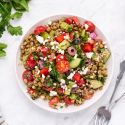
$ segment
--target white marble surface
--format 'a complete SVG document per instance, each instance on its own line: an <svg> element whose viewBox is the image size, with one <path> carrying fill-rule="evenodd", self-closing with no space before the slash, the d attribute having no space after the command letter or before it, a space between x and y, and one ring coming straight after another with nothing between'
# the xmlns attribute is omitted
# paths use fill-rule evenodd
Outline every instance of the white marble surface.
<svg viewBox="0 0 125 125"><path fill-rule="evenodd" d="M87 125L87 124L99 106L106 104L111 94L114 84L115 79L119 69L119 63L125 56L125 50L124 52L125 44L125 33L124 29L125 23L125 0L31 0L30 5L30 13L25 13L21 20L12 23L16 26L18 24L24 26L24 33L35 23L41 19L50 15L59 14L68 14L66 13L82 16L93 21L104 33L108 38L112 45L114 51L115 57L115 67L113 79L109 89L99 101L88 109L84 111L77 113L66 115L62 115L50 113L46 111L40 109L31 103L24 95L17 85L17 81L15 75L14 69L15 65L15 56L17 48L20 43L21 37L14 37L12 38L9 34L5 33L0 41L6 41L8 45L6 58L0 59L0 106L3 114L5 118L9 125L71 125L69 124L76 125ZM125 125L124 115L125 113L125 97L113 110L112 117L110 125ZM125 90L125 79L124 77L119 88L119 92L116 94L119 95Z"/></svg>

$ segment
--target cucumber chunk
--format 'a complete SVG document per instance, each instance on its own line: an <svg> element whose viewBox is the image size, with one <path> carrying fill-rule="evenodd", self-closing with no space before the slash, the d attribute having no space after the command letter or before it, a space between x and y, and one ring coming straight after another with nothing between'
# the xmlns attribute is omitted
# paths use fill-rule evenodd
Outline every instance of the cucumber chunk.
<svg viewBox="0 0 125 125"><path fill-rule="evenodd" d="M50 35L46 32L42 32L44 33L41 33L41 35L44 39L44 40L48 38L49 36Z"/></svg>
<svg viewBox="0 0 125 125"><path fill-rule="evenodd" d="M81 62L81 58L75 58L77 59L73 59L70 63L70 68L75 68L79 66Z"/></svg>
<svg viewBox="0 0 125 125"><path fill-rule="evenodd" d="M70 46L70 45L69 41L65 40L63 40L58 46L60 49L65 50Z"/></svg>
<svg viewBox="0 0 125 125"><path fill-rule="evenodd" d="M108 49L105 49L102 54L103 56L103 62L106 63L109 58L111 54Z"/></svg>
<svg viewBox="0 0 125 125"><path fill-rule="evenodd" d="M102 82L97 80L91 80L89 81L92 86L93 89L97 89L103 86Z"/></svg>
<svg viewBox="0 0 125 125"><path fill-rule="evenodd" d="M65 22L61 22L60 25L61 29L65 29L63 30L69 31L70 29L70 32L72 28L71 25L70 25Z"/></svg>

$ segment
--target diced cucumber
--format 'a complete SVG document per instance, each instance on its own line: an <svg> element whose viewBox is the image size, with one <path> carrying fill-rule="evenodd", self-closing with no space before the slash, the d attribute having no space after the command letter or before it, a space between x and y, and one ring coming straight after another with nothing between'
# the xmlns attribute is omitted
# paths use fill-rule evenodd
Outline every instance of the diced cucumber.
<svg viewBox="0 0 125 125"><path fill-rule="evenodd" d="M82 30L80 35L83 39L85 36L85 30Z"/></svg>
<svg viewBox="0 0 125 125"><path fill-rule="evenodd" d="M92 86L93 89L97 89L103 86L102 82L97 80L91 80L89 81Z"/></svg>
<svg viewBox="0 0 125 125"><path fill-rule="evenodd" d="M71 81L69 81L68 88L71 89L75 83Z"/></svg>
<svg viewBox="0 0 125 125"><path fill-rule="evenodd" d="M75 94L71 94L70 97L70 99L75 100L77 99L77 95Z"/></svg>
<svg viewBox="0 0 125 125"><path fill-rule="evenodd" d="M109 50L107 49L105 49L102 54L103 56L103 62L106 63L109 58L111 54Z"/></svg>
<svg viewBox="0 0 125 125"><path fill-rule="evenodd" d="M66 89L68 90L65 90L64 94L66 95L70 95L71 89Z"/></svg>
<svg viewBox="0 0 125 125"><path fill-rule="evenodd" d="M70 68L75 68L79 66L81 62L81 58L77 58L73 59L70 63Z"/></svg>
<svg viewBox="0 0 125 125"><path fill-rule="evenodd" d="M46 39L50 36L49 35L47 32L43 32L42 34L41 32L41 36L45 39Z"/></svg>
<svg viewBox="0 0 125 125"><path fill-rule="evenodd" d="M70 25L65 22L61 22L60 25L61 28L68 31L70 28L70 32L72 28L71 25Z"/></svg>
<svg viewBox="0 0 125 125"><path fill-rule="evenodd" d="M65 50L70 46L70 45L69 41L65 40L63 40L58 46L60 49Z"/></svg>

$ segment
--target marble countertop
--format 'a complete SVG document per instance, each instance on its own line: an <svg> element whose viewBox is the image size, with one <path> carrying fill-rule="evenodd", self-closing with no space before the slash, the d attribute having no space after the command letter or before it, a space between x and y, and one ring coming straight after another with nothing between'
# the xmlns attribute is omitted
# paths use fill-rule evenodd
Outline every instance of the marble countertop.
<svg viewBox="0 0 125 125"><path fill-rule="evenodd" d="M83 111L77 113L66 115L62 115L50 113L46 111L40 109L30 102L24 95L18 86L14 70L15 66L15 56L17 48L20 43L21 37L11 37L9 34L5 33L0 41L6 41L8 45L6 58L0 59L0 107L5 118L9 125L71 125L69 124L76 125L87 125L89 121L95 112L98 107L107 103L112 91L117 75L119 71L119 62L125 58L125 50L124 52L125 44L125 33L124 29L125 23L125 0L52 0L31 0L30 5L30 11L24 14L21 20L13 22L11 22L15 25L22 25L24 33L34 24L38 21L42 19L51 15L60 14L71 14L78 15L91 20L101 29L109 40L112 46L113 51L115 56L115 68L114 73L111 84L108 90L99 101L89 108ZM113 110L112 117L110 125L125 125L124 115L125 113L125 97ZM119 88L118 96L125 91L125 77L124 77Z"/></svg>

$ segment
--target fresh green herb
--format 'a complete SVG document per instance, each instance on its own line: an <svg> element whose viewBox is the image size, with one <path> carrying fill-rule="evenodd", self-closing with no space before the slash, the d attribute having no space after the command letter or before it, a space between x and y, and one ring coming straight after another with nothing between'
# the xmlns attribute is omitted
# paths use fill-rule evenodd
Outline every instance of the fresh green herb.
<svg viewBox="0 0 125 125"><path fill-rule="evenodd" d="M67 58L70 63L74 58L72 56L68 55L67 54Z"/></svg>
<svg viewBox="0 0 125 125"><path fill-rule="evenodd" d="M86 31L83 37L81 35L80 38L83 43L87 41L89 37L89 35Z"/></svg>
<svg viewBox="0 0 125 125"><path fill-rule="evenodd" d="M33 59L37 61L38 60L38 56L36 52L33 52L32 55L33 55Z"/></svg>
<svg viewBox="0 0 125 125"><path fill-rule="evenodd" d="M22 35L22 28L19 26L17 26L15 27L10 24L11 19L12 20L21 18L23 14L22 12L27 11L28 11L28 4L29 0L1 0L0 3L0 36L1 38L3 33L6 29L6 26L8 31L11 35ZM14 15L13 13L12 15L12 9L16 10L15 11Z"/></svg>
<svg viewBox="0 0 125 125"><path fill-rule="evenodd" d="M6 56L6 52L4 50L0 50L0 57L2 57Z"/></svg>
<svg viewBox="0 0 125 125"><path fill-rule="evenodd" d="M7 29L10 34L13 35L22 35L22 27L19 26L15 27L11 26L13 25L8 25Z"/></svg>
<svg viewBox="0 0 125 125"><path fill-rule="evenodd" d="M7 48L7 44L3 43L0 43L0 50Z"/></svg>
<svg viewBox="0 0 125 125"><path fill-rule="evenodd" d="M47 81L47 85L48 87L52 87L53 85L53 81L50 77Z"/></svg>
<svg viewBox="0 0 125 125"><path fill-rule="evenodd" d="M6 53L4 49L8 48L6 47L8 46L4 43L0 43L0 57L2 57L6 56Z"/></svg>
<svg viewBox="0 0 125 125"><path fill-rule="evenodd" d="M56 80L57 81L58 81L58 77L59 75L56 69L54 62L53 62L51 66L52 68L51 72L50 73L50 77Z"/></svg>

